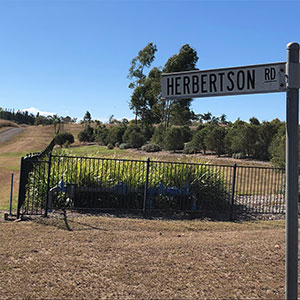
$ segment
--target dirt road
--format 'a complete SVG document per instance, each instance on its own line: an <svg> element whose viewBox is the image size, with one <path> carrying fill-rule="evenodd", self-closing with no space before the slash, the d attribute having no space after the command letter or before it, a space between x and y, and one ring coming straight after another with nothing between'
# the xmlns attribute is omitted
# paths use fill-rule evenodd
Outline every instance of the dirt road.
<svg viewBox="0 0 300 300"><path fill-rule="evenodd" d="M9 129L0 132L0 144L10 140L11 139L16 136L22 133L25 129L23 128L7 128Z"/></svg>

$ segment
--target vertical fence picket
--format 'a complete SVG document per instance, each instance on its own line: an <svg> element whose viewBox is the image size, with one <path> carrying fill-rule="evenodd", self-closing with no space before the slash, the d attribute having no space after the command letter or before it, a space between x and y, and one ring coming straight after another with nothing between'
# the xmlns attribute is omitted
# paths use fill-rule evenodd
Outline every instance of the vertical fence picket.
<svg viewBox="0 0 300 300"><path fill-rule="evenodd" d="M48 214L49 198L50 183L51 167L51 152L49 155L48 162L48 167L47 182L46 197L45 210L44 214L46 218Z"/></svg>
<svg viewBox="0 0 300 300"><path fill-rule="evenodd" d="M150 165L150 158L148 158L146 162L146 174L145 178L144 193L143 207L143 211L146 212L147 206L147 202L148 186L149 175Z"/></svg>
<svg viewBox="0 0 300 300"><path fill-rule="evenodd" d="M236 174L237 166L236 162L233 166L232 184L231 194L230 209L230 219L233 220L234 216L234 202L235 190Z"/></svg>

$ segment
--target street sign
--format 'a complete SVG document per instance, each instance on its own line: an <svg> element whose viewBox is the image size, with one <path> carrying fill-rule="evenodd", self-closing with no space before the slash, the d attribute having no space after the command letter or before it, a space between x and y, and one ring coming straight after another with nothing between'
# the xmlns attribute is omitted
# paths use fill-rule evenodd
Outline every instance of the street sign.
<svg viewBox="0 0 300 300"><path fill-rule="evenodd" d="M278 63L259 65L246 66L230 68L206 70L202 71L197 70L173 73L163 73L161 82L162 90L162 98L169 99L195 98L202 97L208 97L234 95L280 92L286 92L286 79L285 75L286 63L282 62L283 63Z"/></svg>
<svg viewBox="0 0 300 300"><path fill-rule="evenodd" d="M299 110L300 67L299 60L299 43L289 43L287 46L287 62L220 69L215 69L202 71L198 70L173 73L163 73L161 81L162 93L162 98L169 99L178 99L235 95L263 93L286 92L286 188L285 186L286 194L286 299L298 299L298 178L299 174L298 163Z"/></svg>

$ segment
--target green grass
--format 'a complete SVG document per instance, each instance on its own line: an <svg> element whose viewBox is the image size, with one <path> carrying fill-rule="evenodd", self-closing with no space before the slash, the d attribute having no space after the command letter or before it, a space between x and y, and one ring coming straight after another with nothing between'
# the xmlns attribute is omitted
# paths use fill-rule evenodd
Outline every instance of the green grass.
<svg viewBox="0 0 300 300"><path fill-rule="evenodd" d="M59 148L55 148L54 154L58 154L59 155L62 151L64 155L65 154L76 156L86 156L84 155L91 156L89 155L98 156L103 156L103 155L107 156L111 156L121 154L125 154L127 150L118 149L120 148L115 148L111 150L104 146L94 145L90 146L87 146L73 147L66 149L64 147L63 151Z"/></svg>
<svg viewBox="0 0 300 300"><path fill-rule="evenodd" d="M30 152L26 151L22 152L10 152L0 153L0 157L20 157L20 158L25 156L29 153L36 153L41 151L39 150L31 150Z"/></svg>

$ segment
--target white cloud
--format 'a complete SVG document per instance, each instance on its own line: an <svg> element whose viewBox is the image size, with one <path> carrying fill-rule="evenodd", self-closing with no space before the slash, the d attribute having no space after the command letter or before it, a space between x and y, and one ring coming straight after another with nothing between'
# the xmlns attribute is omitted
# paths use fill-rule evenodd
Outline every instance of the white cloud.
<svg viewBox="0 0 300 300"><path fill-rule="evenodd" d="M41 115L46 116L50 115L54 115L56 113L51 112L41 111L34 107L29 107L31 108L26 108L21 110L22 112L29 111L27 112L34 114L35 116L38 112Z"/></svg>

